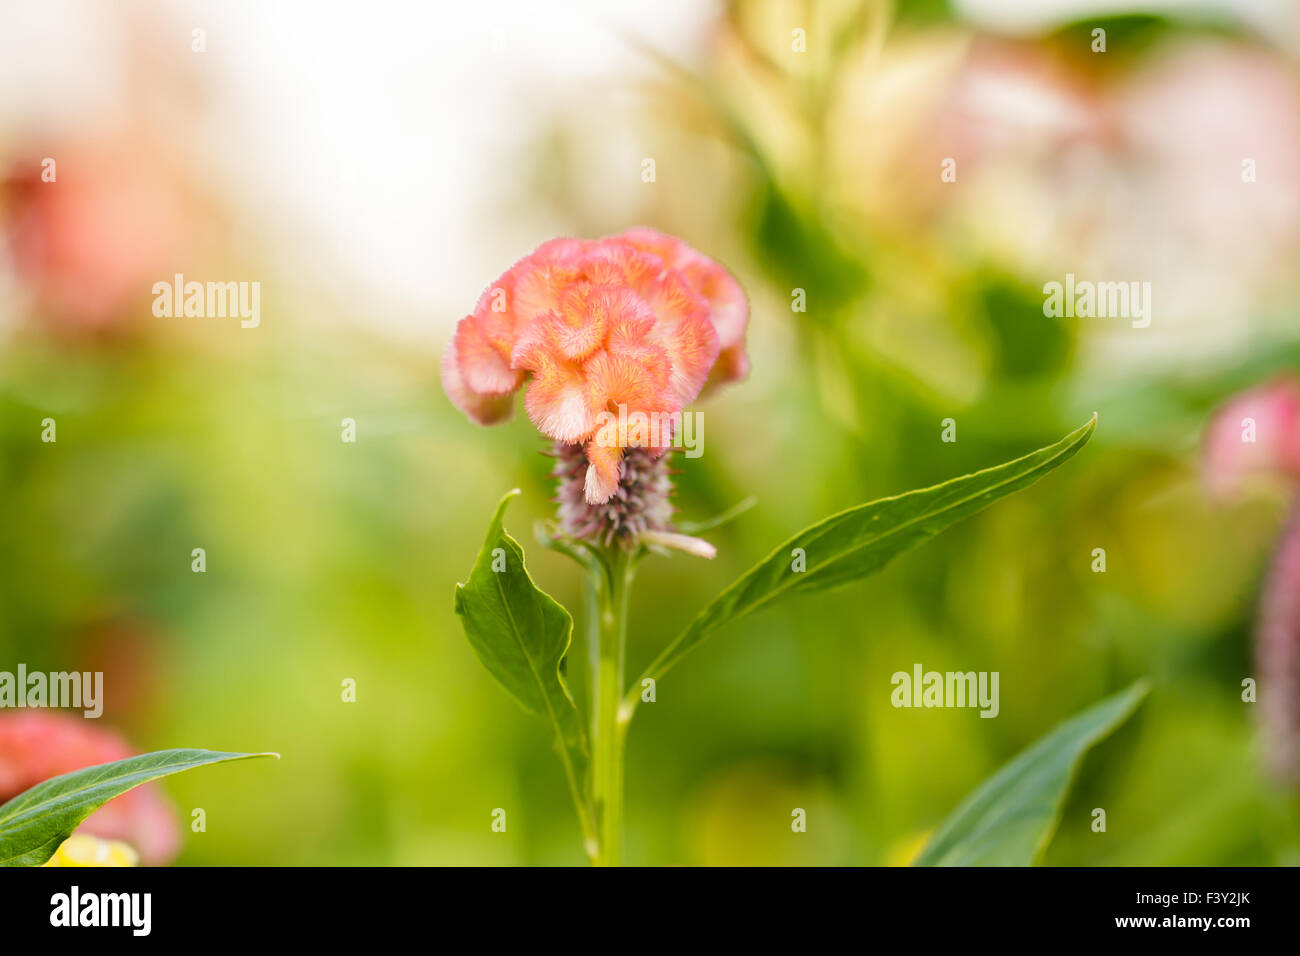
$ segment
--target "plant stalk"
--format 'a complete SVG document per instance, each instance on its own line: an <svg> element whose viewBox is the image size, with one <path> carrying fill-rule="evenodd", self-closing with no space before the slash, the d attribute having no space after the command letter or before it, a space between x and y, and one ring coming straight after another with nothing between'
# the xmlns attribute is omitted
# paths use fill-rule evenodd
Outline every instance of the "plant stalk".
<svg viewBox="0 0 1300 956"><path fill-rule="evenodd" d="M620 861L624 781L624 754L628 717L622 710L626 637L627 595L633 574L634 558L616 544L606 552L599 568L587 578L587 611L591 682L591 803L595 817L596 847L589 847L592 863L599 866L618 866Z"/></svg>

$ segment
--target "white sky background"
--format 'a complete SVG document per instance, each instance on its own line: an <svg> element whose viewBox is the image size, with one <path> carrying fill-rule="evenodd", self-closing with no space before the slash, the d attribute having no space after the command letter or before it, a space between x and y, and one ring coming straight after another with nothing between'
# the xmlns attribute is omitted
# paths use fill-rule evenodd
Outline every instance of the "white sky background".
<svg viewBox="0 0 1300 956"><path fill-rule="evenodd" d="M698 60L719 6L707 0L602 3L595 0L474 0L470 2L260 2L252 0L190 0L140 7L174 37L207 100L196 151L211 166L215 191L239 209L240 228L260 245L249 252L290 272L296 285L338 303L342 310L365 309L362 321L427 340L430 325L447 331L513 258L548 237L492 218L500 194L518 191L519 164L530 162L527 146L548 112L581 107L584 85L631 84L652 69L619 38L624 29L683 61ZM7 1L0 15L0 134L37 122L76 131L121 97L124 56L119 40L127 3ZM206 29L207 54L190 53L192 28ZM629 170L629 189L638 183L639 169Z"/></svg>

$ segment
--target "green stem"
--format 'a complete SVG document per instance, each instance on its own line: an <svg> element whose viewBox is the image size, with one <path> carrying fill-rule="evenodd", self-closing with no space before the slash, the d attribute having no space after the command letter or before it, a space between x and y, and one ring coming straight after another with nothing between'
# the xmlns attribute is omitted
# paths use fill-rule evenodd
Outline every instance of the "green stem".
<svg viewBox="0 0 1300 956"><path fill-rule="evenodd" d="M593 864L604 866L619 865L623 809L624 751L629 714L622 712L626 634L627 594L633 573L634 557L616 545L606 553L602 566L587 579L587 610L592 689L591 700L591 803L595 816L597 837L596 846L589 849Z"/></svg>

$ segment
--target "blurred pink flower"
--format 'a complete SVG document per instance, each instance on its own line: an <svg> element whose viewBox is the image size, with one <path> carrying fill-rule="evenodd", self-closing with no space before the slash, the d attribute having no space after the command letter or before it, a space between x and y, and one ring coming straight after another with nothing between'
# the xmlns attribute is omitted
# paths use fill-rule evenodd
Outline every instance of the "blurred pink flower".
<svg viewBox="0 0 1300 956"><path fill-rule="evenodd" d="M141 303L140 315L147 315L153 282L171 277L178 250L187 236L185 201L170 170L157 159L154 151L109 141L51 150L56 176L54 182L43 181L41 159L31 155L12 165L8 176L0 181L5 232L16 273L32 297L36 309L59 330L80 333L99 332L122 324L135 304Z"/></svg>
<svg viewBox="0 0 1300 956"><path fill-rule="evenodd" d="M1300 784L1300 508L1298 504L1278 546L1263 587L1255 636L1260 708L1268 760L1276 777L1292 785ZM1210 488L1221 495L1236 492L1247 475L1268 473L1300 484L1300 381L1287 377L1237 395L1217 412L1210 424L1205 443L1205 472Z"/></svg>
<svg viewBox="0 0 1300 956"><path fill-rule="evenodd" d="M115 733L91 725L83 718L48 712L30 711L0 716L0 801L5 801L47 779L82 768L130 757L136 753ZM176 816L155 786L143 785L111 800L83 822L78 832L131 844L147 864L164 864L176 856L180 845L180 832Z"/></svg>
<svg viewBox="0 0 1300 956"><path fill-rule="evenodd" d="M1292 785L1300 785L1300 508L1296 508L1274 556L1262 594L1256 637L1256 655L1260 676L1258 682L1260 707L1267 755L1271 769L1278 778Z"/></svg>
<svg viewBox="0 0 1300 956"><path fill-rule="evenodd" d="M1220 496L1233 495L1249 475L1268 474L1300 479L1300 380L1287 377L1242 393L1232 399L1215 414L1207 431L1204 446L1204 472L1211 491Z"/></svg>
<svg viewBox="0 0 1300 956"><path fill-rule="evenodd" d="M743 344L749 309L743 290L727 271L680 240L643 227L600 240L555 239L514 265L482 295L473 313L461 320L443 360L443 387L455 405L480 424L492 424L510 416L513 393L528 382L524 408L542 433L564 444L583 445L588 461L584 494L590 504L608 502L618 487L625 447L594 438L603 412L672 416L697 397L706 384L717 385L743 376L749 367Z"/></svg>

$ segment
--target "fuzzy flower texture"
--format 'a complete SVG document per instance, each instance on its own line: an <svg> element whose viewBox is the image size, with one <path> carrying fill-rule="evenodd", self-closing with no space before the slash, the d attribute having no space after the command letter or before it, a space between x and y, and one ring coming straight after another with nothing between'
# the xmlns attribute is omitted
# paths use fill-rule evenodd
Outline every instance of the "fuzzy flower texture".
<svg viewBox="0 0 1300 956"><path fill-rule="evenodd" d="M614 498L628 466L629 449L640 449L635 458L660 457L672 442L671 427L651 429L651 440L643 441L631 430L606 428L618 416L644 415L647 421L669 423L705 390L745 376L749 366L743 345L749 310L743 289L727 270L678 239L643 227L598 240L554 239L519 261L485 291L473 313L461 320L442 361L442 384L452 402L478 424L494 424L510 416L515 392L526 385L525 410L538 429L561 445L580 448L586 463L582 486L586 503L599 506Z"/></svg>

